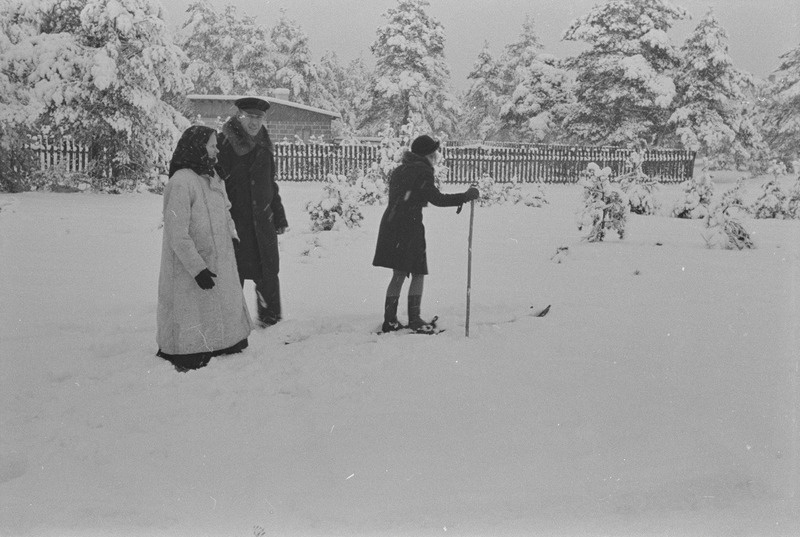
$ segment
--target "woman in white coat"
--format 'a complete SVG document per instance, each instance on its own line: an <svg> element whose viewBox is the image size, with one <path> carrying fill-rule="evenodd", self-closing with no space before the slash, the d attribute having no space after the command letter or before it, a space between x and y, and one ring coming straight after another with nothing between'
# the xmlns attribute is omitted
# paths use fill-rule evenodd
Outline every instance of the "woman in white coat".
<svg viewBox="0 0 800 537"><path fill-rule="evenodd" d="M253 328L239 281L233 244L237 237L224 184L214 170L217 152L215 129L193 125L182 134L170 162L169 181L164 192L163 207L164 228L158 294L157 327L158 356L172 362L179 372L206 366L213 356L239 352L248 346L247 338Z"/></svg>

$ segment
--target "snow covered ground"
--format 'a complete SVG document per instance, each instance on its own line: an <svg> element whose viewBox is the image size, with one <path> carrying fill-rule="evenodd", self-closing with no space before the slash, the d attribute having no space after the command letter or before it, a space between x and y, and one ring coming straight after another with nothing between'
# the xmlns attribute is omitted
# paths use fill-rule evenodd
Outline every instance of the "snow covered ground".
<svg viewBox="0 0 800 537"><path fill-rule="evenodd" d="M303 207L322 190L320 184L283 184L282 190L292 229L282 237L282 286L286 320L273 328L254 332L244 354L213 360L206 369L181 375L155 355L156 290L161 240L159 195L0 194L0 534L47 536L498 535L797 536L800 532L798 489L798 342L800 266L799 221L745 220L759 248L742 252L706 249L701 222L632 215L625 240L584 243L575 223L581 190L575 186L545 186L550 205L538 210L518 205L476 208L471 334L464 338L468 210L426 209L431 275L426 282L422 316L439 315L446 332L438 336L377 335L388 271L370 266L381 207L368 207L361 229L311 234ZM667 205L679 195L675 186L662 189L659 198ZM550 315L538 319L525 313L552 303ZM253 312L252 287L245 288Z"/></svg>

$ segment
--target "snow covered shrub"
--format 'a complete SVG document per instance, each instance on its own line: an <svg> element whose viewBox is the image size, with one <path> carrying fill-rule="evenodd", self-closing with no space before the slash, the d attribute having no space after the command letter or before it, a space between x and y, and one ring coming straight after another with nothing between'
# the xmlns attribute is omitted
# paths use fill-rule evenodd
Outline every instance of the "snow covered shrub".
<svg viewBox="0 0 800 537"><path fill-rule="evenodd" d="M316 232L327 230L337 229L344 225L349 228L359 226L363 216L360 206L382 204L386 199L387 195L386 186L380 171L373 167L365 173L364 170L358 169L347 175L338 175L330 174L327 178L322 197L318 200L307 203L306 208L311 218L312 230Z"/></svg>
<svg viewBox="0 0 800 537"><path fill-rule="evenodd" d="M29 190L29 183L31 175L38 165L33 151L26 145L24 137L16 136L2 136L2 125L0 125L0 192L18 192Z"/></svg>
<svg viewBox="0 0 800 537"><path fill-rule="evenodd" d="M759 219L776 218L780 219L786 217L786 210L787 196L778 183L777 177L774 177L762 186L762 193L756 200L751 207L751 211L754 217Z"/></svg>
<svg viewBox="0 0 800 537"><path fill-rule="evenodd" d="M480 197L477 201L479 206L483 207L499 204L504 204L509 202L514 203L518 202L521 197L521 192L519 186L515 183L510 182L504 183L499 183L489 174L484 172L477 184L477 187L480 192Z"/></svg>
<svg viewBox="0 0 800 537"><path fill-rule="evenodd" d="M704 159L702 171L699 178L692 178L685 181L681 184L684 194L683 198L673 209L672 216L678 218L695 219L708 217L709 213L709 209L714 193L714 189L710 172L708 159Z"/></svg>
<svg viewBox="0 0 800 537"><path fill-rule="evenodd" d="M541 185L537 185L536 191L523 193L522 185L516 181L501 183L496 182L488 173L484 173L478 182L477 187L482 196L478 199L479 206L488 206L509 203L513 204L522 203L527 206L532 207L540 207L547 203L544 192Z"/></svg>
<svg viewBox="0 0 800 537"><path fill-rule="evenodd" d="M702 236L709 248L716 246L726 249L748 249L753 248L754 244L748 232L737 217L737 213L746 215L746 208L743 202L741 192L744 181L740 179L735 187L724 193L718 204L710 211L705 221L708 232Z"/></svg>
<svg viewBox="0 0 800 537"><path fill-rule="evenodd" d="M31 190L38 190L58 192L75 192L87 189L92 185L92 178L88 173L77 171L68 171L65 162L60 162L43 170L38 170L31 175L29 186Z"/></svg>
<svg viewBox="0 0 800 537"><path fill-rule="evenodd" d="M627 194L619 182L611 177L611 169L607 167L601 170L597 164L593 162L588 165L584 176L579 183L584 187L584 206L579 218L578 230L582 230L585 226L589 230L586 239L590 242L599 242L604 240L607 230L615 231L620 238L624 238L625 227L630 208Z"/></svg>
<svg viewBox="0 0 800 537"><path fill-rule="evenodd" d="M717 245L725 249L750 249L754 248L754 244L750 235L738 219L721 210L717 209L708 216L706 222L706 226L709 232L704 238L708 247L711 248Z"/></svg>
<svg viewBox="0 0 800 537"><path fill-rule="evenodd" d="M789 192L786 201L786 209L785 214L787 218L796 219L800 219L800 173L798 177Z"/></svg>
<svg viewBox="0 0 800 537"><path fill-rule="evenodd" d="M525 192L522 196L520 201L525 205L529 207L534 207L538 208L548 203L545 194L544 190L541 184L535 184L535 192Z"/></svg>
<svg viewBox="0 0 800 537"><path fill-rule="evenodd" d="M740 178L734 187L723 193L723 194L718 205L724 207L729 213L731 209L736 209L741 213L747 214L748 208L744 201L742 193L744 186L744 179Z"/></svg>
<svg viewBox="0 0 800 537"><path fill-rule="evenodd" d="M625 164L626 173L620 176L618 180L622 186L627 195L631 213L643 215L650 215L655 214L657 208L657 204L654 199L654 194L658 187L658 182L652 179L644 173L642 167L645 157L644 150L633 150Z"/></svg>
<svg viewBox="0 0 800 537"><path fill-rule="evenodd" d="M343 225L350 228L359 226L363 217L358 200L358 195L348 182L347 177L343 175L336 175L330 174L324 187L324 194L316 201L307 202L306 209L310 215L312 231L317 232L338 229Z"/></svg>

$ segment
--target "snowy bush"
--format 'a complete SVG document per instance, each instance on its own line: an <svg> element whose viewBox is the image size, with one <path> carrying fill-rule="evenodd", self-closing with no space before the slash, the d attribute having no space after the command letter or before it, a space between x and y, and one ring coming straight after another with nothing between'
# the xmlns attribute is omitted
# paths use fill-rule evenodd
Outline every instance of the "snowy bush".
<svg viewBox="0 0 800 537"><path fill-rule="evenodd" d="M519 186L515 183L498 183L489 173L484 173L477 183L477 187L480 192L480 197L477 201L481 207L507 203L516 203L521 196Z"/></svg>
<svg viewBox="0 0 800 537"><path fill-rule="evenodd" d="M709 248L716 246L726 249L738 249L738 250L755 248L751 236L738 219L724 211L717 208L706 218L706 226L709 232L703 236L706 243Z"/></svg>
<svg viewBox="0 0 800 537"><path fill-rule="evenodd" d="M92 178L87 172L75 172L68 171L65 163L58 163L43 170L38 170L31 175L29 183L30 190L36 190L60 192L72 192L84 190L91 187L92 183Z"/></svg>
<svg viewBox="0 0 800 537"><path fill-rule="evenodd" d="M683 197L673 209L672 213L672 217L691 219L706 218L710 212L709 207L713 198L714 190L712 181L712 177L709 172L709 166L708 159L705 158L702 171L699 178L691 178L681 184L684 193Z"/></svg>
<svg viewBox="0 0 800 537"><path fill-rule="evenodd" d="M24 136L4 136L0 130L0 192L18 192L29 190L29 182L32 172L39 166L34 152L28 147Z"/></svg>
<svg viewBox="0 0 800 537"><path fill-rule="evenodd" d="M625 227L630 208L627 194L620 183L611 177L611 169L607 167L601 170L597 164L592 162L587 167L586 173L579 182L584 188L584 206L579 217L579 231L588 228L588 235L586 239L590 242L599 242L604 240L607 230L615 231L620 238L624 238Z"/></svg>
<svg viewBox="0 0 800 537"><path fill-rule="evenodd" d="M509 203L513 204L522 203L527 206L532 207L540 207L547 203L544 192L541 185L537 185L535 192L529 192L523 193L522 185L516 181L501 183L496 182L488 173L484 173L478 182L477 187L481 195L478 201L479 206L488 206Z"/></svg>
<svg viewBox="0 0 800 537"><path fill-rule="evenodd" d="M794 219L800 219L800 172L797 179L789 191L786 201L786 212L785 210L786 217ZM797 165L795 165L795 169L797 170Z"/></svg>
<svg viewBox="0 0 800 537"><path fill-rule="evenodd" d="M541 184L535 184L535 192L527 192L523 193L520 202L529 207L534 207L538 208L548 203L545 194L544 190Z"/></svg>
<svg viewBox="0 0 800 537"><path fill-rule="evenodd" d="M359 203L363 205L380 205L385 203L388 197L388 185L378 167L373 164L367 171L359 170L355 171L348 180L352 182L353 187L358 193Z"/></svg>
<svg viewBox="0 0 800 537"><path fill-rule="evenodd" d="M759 219L776 218L780 219L786 217L787 208L786 205L788 201L787 196L778 183L777 177L774 177L762 186L762 192L751 207L751 211L754 217Z"/></svg>
<svg viewBox="0 0 800 537"><path fill-rule="evenodd" d="M645 154L644 150L633 150L625 164L626 173L620 176L618 180L627 195L631 213L643 215L650 215L655 214L657 207L654 195L658 188L658 182L652 179L643 172L642 166L645 159Z"/></svg>
<svg viewBox="0 0 800 537"><path fill-rule="evenodd" d="M740 214L746 214L747 210L742 199L743 180L740 179L735 187L724 193L717 205L711 210L706 218L706 228L708 232L703 237L708 247L712 248L716 246L726 249L748 249L753 248L754 244L750 235L737 217Z"/></svg>
<svg viewBox="0 0 800 537"><path fill-rule="evenodd" d="M350 228L359 226L363 216L361 209L362 205L374 205L384 203L387 196L385 181L377 167L372 167L366 172L362 170L356 170L347 175L338 175L330 174L327 178L323 194L320 199L307 203L306 208L310 216L312 231L318 232L327 230L338 229L343 225Z"/></svg>

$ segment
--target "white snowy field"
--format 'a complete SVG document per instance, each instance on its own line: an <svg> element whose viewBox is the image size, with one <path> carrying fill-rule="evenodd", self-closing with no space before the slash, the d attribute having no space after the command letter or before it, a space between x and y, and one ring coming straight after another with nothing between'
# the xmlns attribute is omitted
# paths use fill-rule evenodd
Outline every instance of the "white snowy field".
<svg viewBox="0 0 800 537"><path fill-rule="evenodd" d="M377 335L389 271L370 266L381 207L367 207L361 229L311 234L303 205L322 191L320 184L282 184L291 230L281 238L284 323L253 333L245 353L213 360L207 368L182 375L155 355L156 290L161 242L159 195L0 194L0 535L71 536L475 535L598 536L800 536L798 429L798 339L800 323L800 221L745 220L758 249L742 252L706 249L701 221L631 216L626 239L594 244L583 242L575 223L581 192L578 186L544 186L550 205L537 209L517 205L475 209L471 337L464 337L468 212L431 207L425 210L431 275L426 280L422 317L438 314L446 331L438 336ZM660 191L666 209L680 191L673 185ZM550 303L553 309L542 319L525 314ZM252 287L245 290L253 313Z"/></svg>

